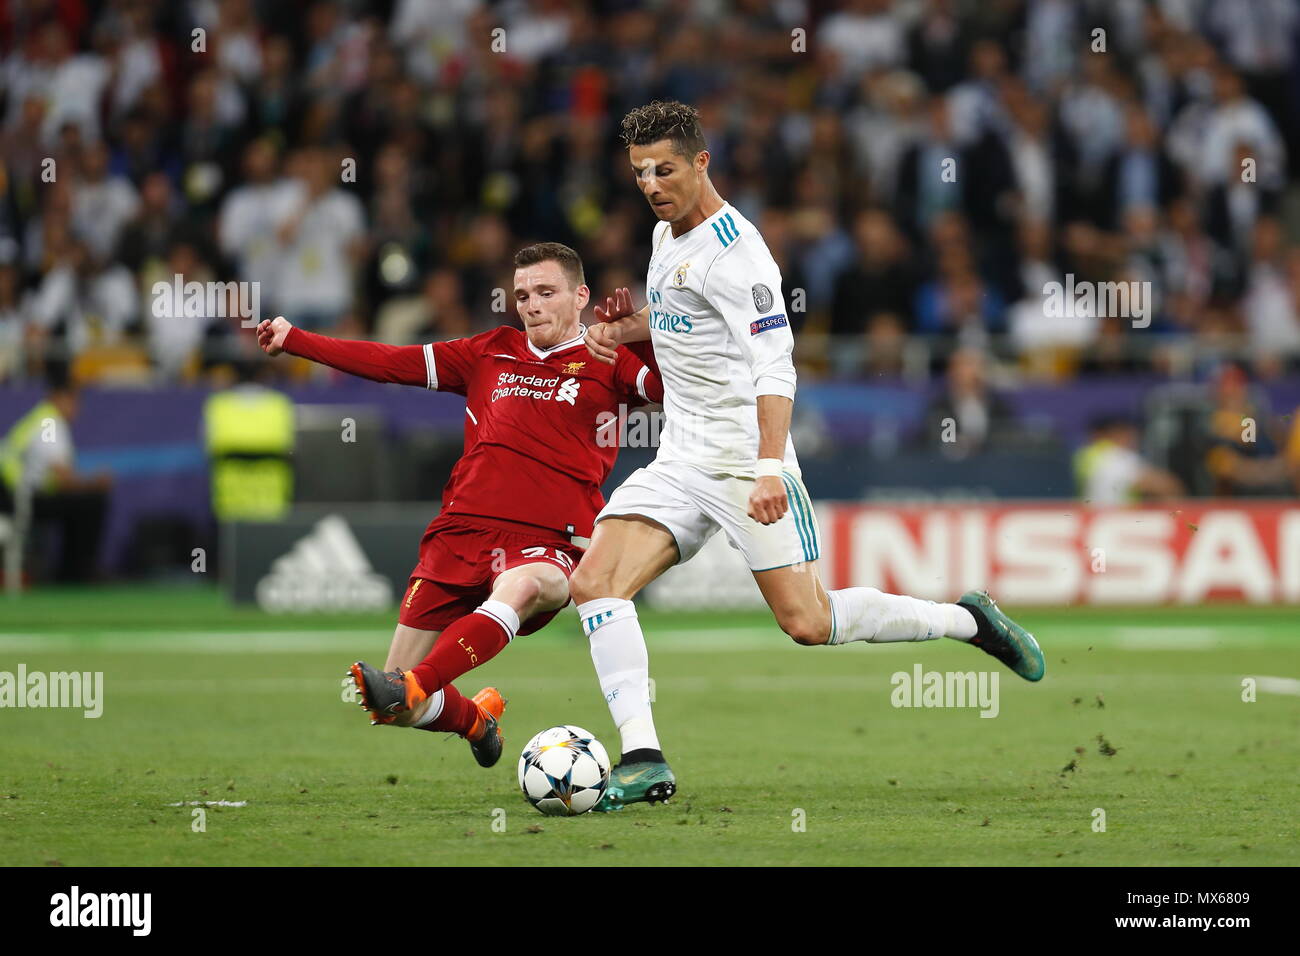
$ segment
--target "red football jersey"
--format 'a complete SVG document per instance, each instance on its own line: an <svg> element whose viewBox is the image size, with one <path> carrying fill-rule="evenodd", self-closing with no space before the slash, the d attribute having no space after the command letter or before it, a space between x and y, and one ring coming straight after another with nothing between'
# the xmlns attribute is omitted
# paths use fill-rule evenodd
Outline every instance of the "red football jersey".
<svg viewBox="0 0 1300 956"><path fill-rule="evenodd" d="M285 339L284 350L377 381L418 385L467 396L464 449L443 492L443 512L484 516L543 527L588 538L603 500L600 490L617 457L619 424L602 411L617 416L620 407L663 401L663 389L648 342L620 349L614 366L594 360L583 343L584 326L575 338L544 351L533 346L521 329L503 326L472 337L418 346L390 346L379 343L339 340L294 328Z"/></svg>

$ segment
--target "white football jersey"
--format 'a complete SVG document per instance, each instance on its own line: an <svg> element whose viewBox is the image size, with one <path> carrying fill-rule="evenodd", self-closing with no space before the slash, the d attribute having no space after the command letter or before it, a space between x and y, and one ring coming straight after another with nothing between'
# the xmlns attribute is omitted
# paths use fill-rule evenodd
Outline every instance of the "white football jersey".
<svg viewBox="0 0 1300 956"><path fill-rule="evenodd" d="M726 202L716 214L677 238L666 221L656 225L646 287L651 338L664 386L664 423L657 460L686 462L712 473L753 477L759 440L756 396L769 393L793 399L796 385L792 333L782 294L780 271L759 232L739 211ZM787 468L798 468L792 441L788 437L783 461Z"/></svg>

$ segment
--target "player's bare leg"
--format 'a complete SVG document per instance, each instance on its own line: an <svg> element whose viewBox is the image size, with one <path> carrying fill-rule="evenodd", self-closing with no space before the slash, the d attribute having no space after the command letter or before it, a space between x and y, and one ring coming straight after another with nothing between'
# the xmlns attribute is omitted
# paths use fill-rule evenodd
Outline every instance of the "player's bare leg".
<svg viewBox="0 0 1300 956"><path fill-rule="evenodd" d="M857 641L880 643L927 640L948 637L975 645L1003 662L1017 674L1032 682L1041 679L1045 670L1045 661L1034 636L1011 620L985 592L970 591L954 604L945 604L859 587L829 591L823 587L815 562L756 572L753 576L782 630L797 643L805 645L841 644Z"/></svg>
<svg viewBox="0 0 1300 956"><path fill-rule="evenodd" d="M510 568L497 576L488 601L441 632L424 631L399 624L384 673L358 662L350 670L362 694L362 706L374 713L372 722L458 733L469 741L476 760L483 766L493 766L500 757L503 742L498 723L506 703L494 688L485 688L467 702L450 682L457 677L493 657L512 640L522 621L536 614L557 609L568 600L567 576L559 567L549 562L536 562Z"/></svg>
<svg viewBox="0 0 1300 956"><path fill-rule="evenodd" d="M556 610L569 600L568 578L560 568L549 562L534 562L507 569L496 577L489 600L473 612L450 625L435 644L414 664L408 668L408 680L414 680L424 693L432 695L465 672L490 660L512 640L523 622L535 614ZM426 700L399 716L396 724L421 726L431 702Z"/></svg>
<svg viewBox="0 0 1300 956"><path fill-rule="evenodd" d="M432 649L441 632L414 628L400 623L396 626L384 671L408 670L424 659Z"/></svg>
<svg viewBox="0 0 1300 956"><path fill-rule="evenodd" d="M597 523L590 546L569 582L585 632L589 638L593 662L614 723L620 732L622 760L612 771L609 786L597 810L615 810L630 802L667 800L676 790L676 781L662 754L654 726L649 697L648 654L632 598L678 560L678 549L672 534L658 523L637 515L609 517Z"/></svg>

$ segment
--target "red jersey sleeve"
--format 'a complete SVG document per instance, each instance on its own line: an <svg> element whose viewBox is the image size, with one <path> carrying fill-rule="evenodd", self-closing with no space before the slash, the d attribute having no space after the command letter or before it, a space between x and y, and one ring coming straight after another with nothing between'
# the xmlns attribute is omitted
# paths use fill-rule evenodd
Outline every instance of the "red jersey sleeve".
<svg viewBox="0 0 1300 956"><path fill-rule="evenodd" d="M632 343L628 343L623 346L639 359L642 363L648 367L657 378L660 373L651 340L646 340Z"/></svg>
<svg viewBox="0 0 1300 956"><path fill-rule="evenodd" d="M372 381L427 386L429 378L424 350L427 346L394 346L376 342L338 339L293 327L285 338L284 351Z"/></svg>
<svg viewBox="0 0 1300 956"><path fill-rule="evenodd" d="M465 396L471 383L480 352L479 341L483 335L433 343L422 347L427 355L428 387Z"/></svg>
<svg viewBox="0 0 1300 956"><path fill-rule="evenodd" d="M664 396L663 387L649 341L636 343L619 348L615 366L614 378L627 394L639 404L643 402L662 403Z"/></svg>

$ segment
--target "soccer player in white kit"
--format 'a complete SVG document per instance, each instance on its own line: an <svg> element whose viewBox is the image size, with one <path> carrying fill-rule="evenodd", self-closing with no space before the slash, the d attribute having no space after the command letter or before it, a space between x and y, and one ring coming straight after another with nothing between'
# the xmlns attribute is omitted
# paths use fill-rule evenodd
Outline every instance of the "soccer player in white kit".
<svg viewBox="0 0 1300 956"><path fill-rule="evenodd" d="M676 780L661 751L649 703L648 655L632 598L671 565L689 560L719 528L743 555L781 630L801 645L930 640L944 636L978 645L1028 680L1038 681L1046 668L1034 637L1010 620L983 591L966 592L956 604L937 603L860 587L828 591L818 576L819 530L789 433L796 383L791 325L782 294L780 271L757 228L719 195L708 176L709 155L694 107L658 100L628 113L621 126L636 182L657 216L646 283L647 306L634 312L629 291L620 289L597 315L608 320L589 328L585 342L595 358L612 362L618 344L651 339L664 386L665 424L655 462L633 473L611 496L598 516L592 542L570 581L603 692L621 736L621 758L599 810L615 810L630 802L666 800L676 792Z"/></svg>

